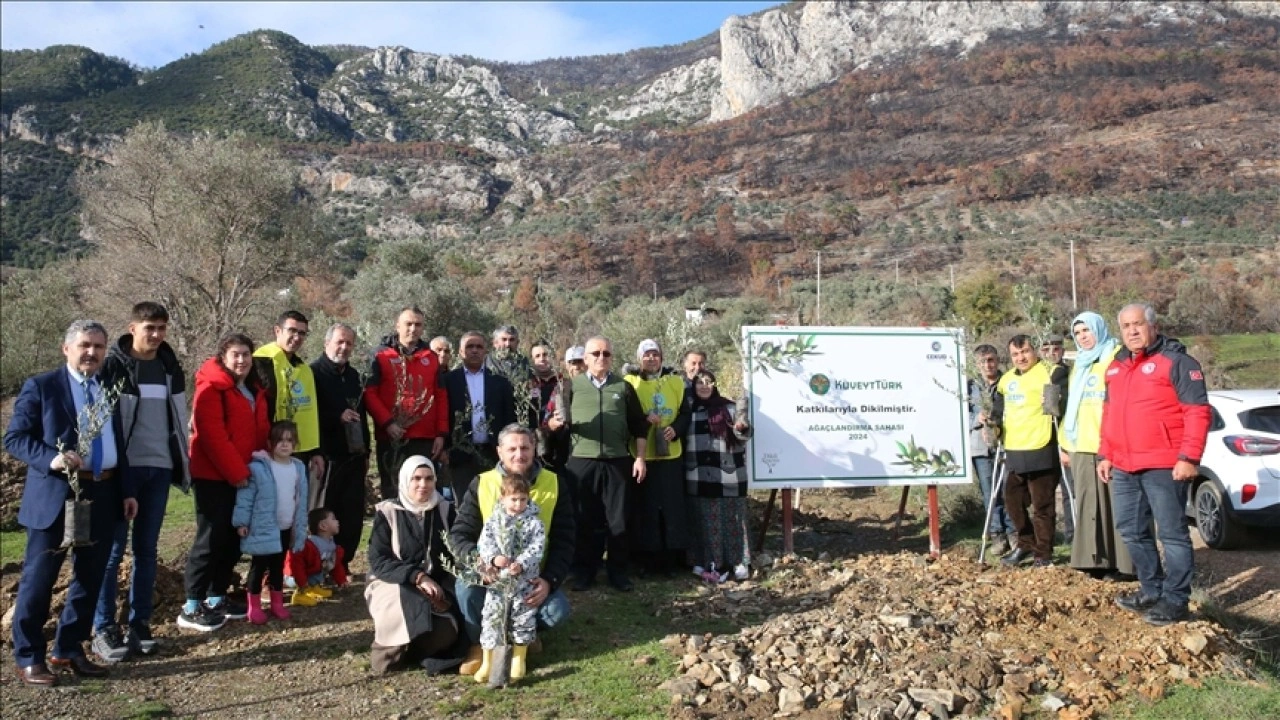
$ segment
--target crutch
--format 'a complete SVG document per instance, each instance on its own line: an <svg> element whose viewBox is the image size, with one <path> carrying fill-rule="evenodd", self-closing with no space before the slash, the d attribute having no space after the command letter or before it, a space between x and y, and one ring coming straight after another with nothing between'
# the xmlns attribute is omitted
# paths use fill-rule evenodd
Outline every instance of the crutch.
<svg viewBox="0 0 1280 720"><path fill-rule="evenodd" d="M982 531L979 559L980 564L985 563L985 552L987 544L988 532L998 494L1002 489L1005 478L1005 455L1002 441L997 444L992 473L990 496L988 500Z"/></svg>
<svg viewBox="0 0 1280 720"><path fill-rule="evenodd" d="M1068 472L1068 468L1060 463L1060 472L1067 495L1068 502L1072 520L1072 527L1078 531L1078 517L1076 512L1073 480L1071 476ZM1055 438L1060 438L1059 419L1054 417Z"/></svg>

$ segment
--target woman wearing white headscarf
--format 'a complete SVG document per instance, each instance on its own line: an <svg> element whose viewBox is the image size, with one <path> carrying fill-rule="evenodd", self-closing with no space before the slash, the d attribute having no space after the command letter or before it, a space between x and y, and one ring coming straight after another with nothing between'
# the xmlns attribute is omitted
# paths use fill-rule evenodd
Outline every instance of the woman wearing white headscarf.
<svg viewBox="0 0 1280 720"><path fill-rule="evenodd" d="M1071 468L1075 498L1076 523L1070 562L1071 567L1101 577L1133 576L1134 568L1125 544L1117 540L1109 486L1099 481L1095 472L1100 438L1102 407L1105 396L1105 372L1121 346L1110 334L1104 318L1093 312L1082 312L1072 322L1071 328L1077 347L1077 355L1070 374L1067 406L1060 427L1059 445L1063 463Z"/></svg>
<svg viewBox="0 0 1280 720"><path fill-rule="evenodd" d="M405 460L399 471L398 498L377 503L369 546L370 571L364 596L376 630L371 649L371 664L375 672L383 673L417 664L434 674L459 664L467 646L467 641L459 643L461 622L454 594L452 577L445 571L442 561L448 554L443 537L453 519L452 505L436 491L435 467L425 456L415 455Z"/></svg>

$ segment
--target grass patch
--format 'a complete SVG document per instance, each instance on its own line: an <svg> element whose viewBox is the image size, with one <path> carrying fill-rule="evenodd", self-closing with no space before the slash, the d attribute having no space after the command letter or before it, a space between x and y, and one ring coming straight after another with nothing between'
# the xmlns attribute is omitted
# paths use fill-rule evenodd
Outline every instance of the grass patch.
<svg viewBox="0 0 1280 720"><path fill-rule="evenodd" d="M1280 333L1252 333L1211 336L1198 336L1191 339L1192 343L1207 346L1214 355L1213 361L1217 368L1227 375L1235 388L1271 388L1280 384Z"/></svg>
<svg viewBox="0 0 1280 720"><path fill-rule="evenodd" d="M659 582L645 581L637 584L636 592L623 594L604 589L570 595L574 613L567 626L543 637L547 648L542 654L530 656L530 675L519 683L501 691L492 691L468 678L451 679L462 693L434 706L439 716L555 718L560 717L665 718L670 697L657 687L676 674L676 658L660 645L660 639L674 632L719 633L733 632L740 628L728 620L698 621L672 619L665 611L674 596L696 597L696 588L681 578Z"/></svg>
<svg viewBox="0 0 1280 720"><path fill-rule="evenodd" d="M1280 687L1273 678L1256 682L1239 682L1212 678L1205 681L1200 688L1178 684L1168 696L1157 702L1132 700L1115 707L1112 717L1126 720L1184 720L1188 718L1212 718L1216 720L1272 720L1280 716Z"/></svg>

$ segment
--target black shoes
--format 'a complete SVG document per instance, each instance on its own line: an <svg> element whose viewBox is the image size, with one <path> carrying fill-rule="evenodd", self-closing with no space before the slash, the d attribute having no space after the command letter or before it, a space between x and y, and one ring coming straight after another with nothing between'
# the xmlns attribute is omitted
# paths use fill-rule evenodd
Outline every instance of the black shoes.
<svg viewBox="0 0 1280 720"><path fill-rule="evenodd" d="M144 656L152 656L158 652L158 643L153 637L148 625L141 625L136 627L131 626L127 631L124 640L131 652Z"/></svg>
<svg viewBox="0 0 1280 720"><path fill-rule="evenodd" d="M1034 553L1031 551L1018 548L1014 550L1000 560L1006 566L1016 566L1021 564L1027 560L1032 558Z"/></svg>
<svg viewBox="0 0 1280 720"><path fill-rule="evenodd" d="M1115 604L1124 609L1137 613L1143 613L1155 607L1159 601L1159 597L1155 596L1146 596L1139 592L1118 596L1115 600Z"/></svg>
<svg viewBox="0 0 1280 720"><path fill-rule="evenodd" d="M594 575L579 574L571 577L568 584L571 591L580 592L588 590L595 585L595 580Z"/></svg>
<svg viewBox="0 0 1280 720"><path fill-rule="evenodd" d="M1163 626L1187 620L1190 616L1188 609L1184 606L1176 606L1163 601L1159 601L1147 611L1143 617L1144 621L1154 626Z"/></svg>
<svg viewBox="0 0 1280 720"><path fill-rule="evenodd" d="M626 576L621 574L611 574L608 581L610 586L619 591L624 593L633 591L634 585L632 581Z"/></svg>

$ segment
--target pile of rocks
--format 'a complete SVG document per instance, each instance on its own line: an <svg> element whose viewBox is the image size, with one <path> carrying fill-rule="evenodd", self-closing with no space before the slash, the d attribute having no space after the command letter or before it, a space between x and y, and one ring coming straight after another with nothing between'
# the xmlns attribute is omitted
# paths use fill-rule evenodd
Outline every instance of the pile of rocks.
<svg viewBox="0 0 1280 720"><path fill-rule="evenodd" d="M662 642L680 658L681 675L665 685L680 705L676 715L689 718L810 713L820 716L905 720L991 714L1009 719L1042 708L1065 720L1095 717L1119 699L1134 693L1159 698L1169 686L1210 676L1243 676L1246 668L1225 629L1204 620L1155 629L1112 603L1119 588L1065 568L1006 570L988 569L966 558L945 556L932 563L917 555L868 555L836 564L793 559L771 566L760 580L729 590L709 588L697 602L702 612L733 617L748 608L767 608L779 613L734 635L669 636Z"/></svg>

